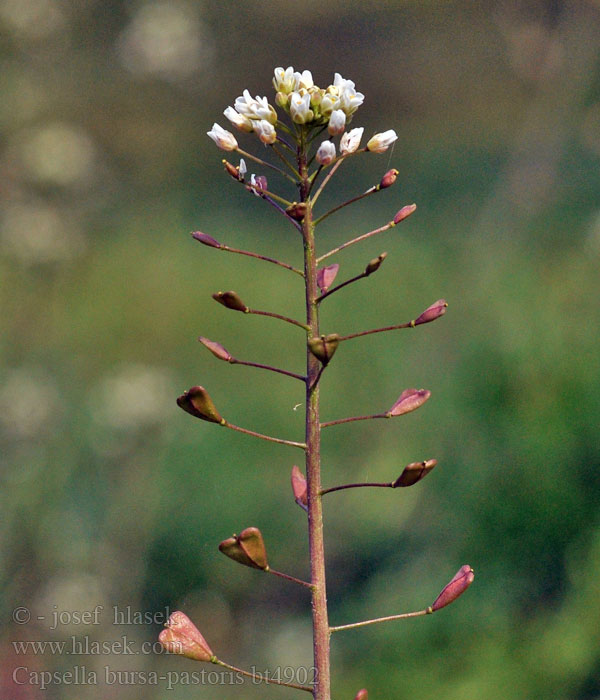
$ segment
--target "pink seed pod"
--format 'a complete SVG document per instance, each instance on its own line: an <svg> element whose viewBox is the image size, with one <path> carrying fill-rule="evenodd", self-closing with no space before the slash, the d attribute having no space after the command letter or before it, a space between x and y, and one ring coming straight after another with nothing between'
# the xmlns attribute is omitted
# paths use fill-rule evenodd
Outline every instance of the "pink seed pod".
<svg viewBox="0 0 600 700"><path fill-rule="evenodd" d="M217 248L221 248L223 246L212 237L207 234L198 231L191 234L193 238L202 243L208 246Z"/></svg>
<svg viewBox="0 0 600 700"><path fill-rule="evenodd" d="M226 292L219 292L212 295L215 300L227 308L244 312L248 312L248 307L243 302L237 293L233 291L228 291Z"/></svg>
<svg viewBox="0 0 600 700"><path fill-rule="evenodd" d="M380 182L379 187L381 189L387 188L394 184L397 178L399 171L395 169L392 169L385 173Z"/></svg>
<svg viewBox="0 0 600 700"><path fill-rule="evenodd" d="M179 407L193 416L207 421L222 424L225 422L217 410L208 393L202 386L194 386L177 398L177 403Z"/></svg>
<svg viewBox="0 0 600 700"><path fill-rule="evenodd" d="M319 287L323 293L327 291L333 282L338 272L339 268L339 264L336 263L323 268L322 268L317 271L317 283Z"/></svg>
<svg viewBox="0 0 600 700"><path fill-rule="evenodd" d="M170 616L165 626L166 627L159 635L159 641L164 648L170 653L178 654L194 660L209 662L216 658L206 641L195 625L191 621L183 612L175 611Z"/></svg>
<svg viewBox="0 0 600 700"><path fill-rule="evenodd" d="M213 355L219 359L230 362L234 362L234 358L222 345L215 341L212 341L207 338L200 336L197 340L206 347Z"/></svg>
<svg viewBox="0 0 600 700"><path fill-rule="evenodd" d="M399 477L392 483L392 488L403 487L409 487L421 480L437 465L437 460L433 459L424 461L411 463L406 466Z"/></svg>
<svg viewBox="0 0 600 700"><path fill-rule="evenodd" d="M355 694L354 700L368 700L368 693L366 689L360 689L356 695Z"/></svg>
<svg viewBox="0 0 600 700"><path fill-rule="evenodd" d="M265 545L262 535L259 529L255 527L250 527L243 530L239 535L235 535L223 541L219 545L219 550L224 554L235 561L249 567L259 569L264 571L269 569L268 565Z"/></svg>
<svg viewBox="0 0 600 700"><path fill-rule="evenodd" d="M401 208L396 214L393 220L394 224L398 224L412 214L413 214L417 207L416 203L415 204L407 205Z"/></svg>
<svg viewBox="0 0 600 700"><path fill-rule="evenodd" d="M410 324L414 326L431 322L445 314L448 306L448 304L445 299L440 299L431 305L418 317Z"/></svg>
<svg viewBox="0 0 600 700"><path fill-rule="evenodd" d="M414 411L426 402L430 398L431 394L430 390L420 389L407 389L402 392L399 398L387 412L386 416L391 417L402 415Z"/></svg>
<svg viewBox="0 0 600 700"><path fill-rule="evenodd" d="M468 565L463 565L448 584L444 588L431 606L431 611L434 612L448 605L458 598L470 586L474 579L474 573L472 568Z"/></svg>
<svg viewBox="0 0 600 700"><path fill-rule="evenodd" d="M307 492L307 483L304 476L298 467L295 464L292 469L291 478L292 489L296 503L308 513Z"/></svg>

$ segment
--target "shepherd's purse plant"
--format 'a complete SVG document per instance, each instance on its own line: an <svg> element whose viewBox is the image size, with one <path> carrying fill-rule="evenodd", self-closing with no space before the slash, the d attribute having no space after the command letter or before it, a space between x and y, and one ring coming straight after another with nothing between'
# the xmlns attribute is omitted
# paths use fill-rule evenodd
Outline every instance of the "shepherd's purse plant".
<svg viewBox="0 0 600 700"><path fill-rule="evenodd" d="M284 261L230 246L203 232L193 232L193 239L209 248L252 257L281 267L303 280L306 314L301 320L281 315L275 311L255 309L236 291L218 291L212 297L229 310L273 317L293 327L306 351L306 369L302 373L238 358L218 342L201 336L200 343L218 359L282 374L304 386L305 434L302 442L270 436L234 424L221 415L204 386L193 386L177 399L179 407L196 418L258 438L294 448L304 455L304 472L295 464L290 472L294 501L306 512L310 561L310 579L302 580L270 567L261 531L251 526L219 543L220 552L242 565L283 578L305 588L311 604L315 677L305 683L283 680L237 668L217 657L194 623L181 610L173 613L159 638L166 650L202 662L211 663L264 682L288 686L312 694L315 700L331 700L330 639L333 634L371 624L432 614L457 599L472 582L475 575L469 565L462 566L433 603L417 611L332 626L328 617L322 500L329 494L349 488L408 488L424 478L437 464L435 458L409 464L390 482L347 483L323 489L321 481L321 433L337 425L360 420L396 418L420 408L431 397L428 389L405 388L391 407L372 415L345 416L322 422L320 415L320 392L326 371L340 345L360 336L417 327L435 321L446 313L447 303L442 298L403 323L341 335L321 332L319 317L321 307L332 294L375 273L385 261L386 252L372 258L361 273L335 284L340 264L331 261L347 248L396 227L416 210L414 203L401 207L392 218L377 227L324 252L317 248L316 232L320 224L347 205L375 195L393 185L399 173L395 168L387 171L376 185L323 213L318 206L321 195L341 166L362 156L385 153L398 137L392 129L374 135L361 147L364 128L347 128L364 99L353 83L336 72L333 83L324 89L315 85L310 71L297 72L292 67L275 69L273 80L275 91L274 104L265 97L253 97L246 89L223 114L238 132L258 140L268 148L270 160L241 149L234 134L215 123L207 134L221 150L241 156L238 164L223 159L225 170L234 181L275 209L303 243L304 266L300 270ZM283 180L294 193L290 199L267 181L266 171ZM358 690L354 700L367 700L367 689ZM249 174L247 162L253 162L260 174Z"/></svg>

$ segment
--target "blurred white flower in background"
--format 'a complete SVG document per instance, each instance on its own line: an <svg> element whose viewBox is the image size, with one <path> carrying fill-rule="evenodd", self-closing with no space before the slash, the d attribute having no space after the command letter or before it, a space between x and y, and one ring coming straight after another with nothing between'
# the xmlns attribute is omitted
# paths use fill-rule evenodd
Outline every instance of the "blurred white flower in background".
<svg viewBox="0 0 600 700"><path fill-rule="evenodd" d="M86 241L78 226L71 221L58 208L38 199L21 202L5 204L4 209L0 215L0 243L4 254L10 255L26 265L31 265L58 262L71 259L82 253L85 248Z"/></svg>
<svg viewBox="0 0 600 700"><path fill-rule="evenodd" d="M9 439L19 440L41 438L46 437L50 431L60 413L60 395L53 380L43 369L30 367L22 367L9 370L3 374L0 384L0 427Z"/></svg>
<svg viewBox="0 0 600 700"><path fill-rule="evenodd" d="M24 39L42 39L63 28L66 24L65 7L66 3L58 2L54 0L0 0L0 21L15 35Z"/></svg>
<svg viewBox="0 0 600 700"><path fill-rule="evenodd" d="M80 189L92 183L97 165L98 156L96 148L90 136L82 128L71 124L56 122L25 130L16 135L8 150L22 169L24 178L35 183L61 187L74 187Z"/></svg>
<svg viewBox="0 0 600 700"><path fill-rule="evenodd" d="M99 423L108 427L127 430L148 428L164 422L167 417L176 411L173 392L175 381L168 370L142 365L127 365L106 376L90 393L89 403L94 419Z"/></svg>
<svg viewBox="0 0 600 700"><path fill-rule="evenodd" d="M186 78L200 70L207 71L212 63L214 55L213 43L194 6L181 2L168 2L159 0L142 5L133 16L129 24L120 36L117 47L120 58L124 66L135 75L155 75L165 79L175 81Z"/></svg>

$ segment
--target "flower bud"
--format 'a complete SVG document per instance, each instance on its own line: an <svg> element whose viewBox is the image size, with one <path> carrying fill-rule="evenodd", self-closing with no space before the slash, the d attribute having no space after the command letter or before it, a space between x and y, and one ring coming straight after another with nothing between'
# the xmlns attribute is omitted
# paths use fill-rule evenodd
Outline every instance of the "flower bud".
<svg viewBox="0 0 600 700"><path fill-rule="evenodd" d="M336 153L335 144L328 140L322 142L317 151L315 158L317 162L321 165L328 165L335 159Z"/></svg>
<svg viewBox="0 0 600 700"><path fill-rule="evenodd" d="M175 611L170 616L165 626L165 628L159 635L159 641L164 648L170 653L179 654L194 660L209 662L216 658L203 636L192 622L183 612Z"/></svg>
<svg viewBox="0 0 600 700"><path fill-rule="evenodd" d="M227 172L231 177L238 181L243 180L243 175L240 174L240 168L237 166L235 166L224 159L223 161L222 161Z"/></svg>
<svg viewBox="0 0 600 700"><path fill-rule="evenodd" d="M307 492L307 483L305 478L298 467L295 464L292 469L291 478L292 489L296 503L308 513Z"/></svg>
<svg viewBox="0 0 600 700"><path fill-rule="evenodd" d="M338 135L343 133L345 129L346 119L346 114L341 110L333 110L330 116L328 126L328 133L332 136Z"/></svg>
<svg viewBox="0 0 600 700"><path fill-rule="evenodd" d="M382 178L379 184L379 188L382 189L389 187L394 184L397 178L399 171L395 169L392 169L385 173L385 174Z"/></svg>
<svg viewBox="0 0 600 700"><path fill-rule="evenodd" d="M399 398L387 412L386 417L392 417L402 415L415 410L425 403L430 398L431 394L430 390L405 389Z"/></svg>
<svg viewBox="0 0 600 700"><path fill-rule="evenodd" d="M393 220L394 224L398 224L412 214L416 210L417 206L416 204L410 204L412 205L407 205L401 208L396 214Z"/></svg>
<svg viewBox="0 0 600 700"><path fill-rule="evenodd" d="M437 465L437 460L432 459L426 461L411 463L406 466L401 474L392 484L392 488L403 487L409 487L421 480Z"/></svg>
<svg viewBox="0 0 600 700"><path fill-rule="evenodd" d="M238 145L237 141L231 132L225 130L216 123L214 123L212 129L207 134L216 144L220 149L227 151L232 151L237 149Z"/></svg>
<svg viewBox="0 0 600 700"><path fill-rule="evenodd" d="M444 299L440 299L426 309L418 318L413 321L411 325L415 326L431 322L435 320L446 313L446 311L448 304Z"/></svg>
<svg viewBox="0 0 600 700"><path fill-rule="evenodd" d="M235 127L240 131L248 133L252 132L254 127L252 120L248 118L248 117L237 112L233 107L229 106L224 110L223 114L231 123Z"/></svg>
<svg viewBox="0 0 600 700"><path fill-rule="evenodd" d="M193 238L202 243L208 246L218 248L222 248L221 244L216 241L215 239L208 235L199 231L191 233Z"/></svg>
<svg viewBox="0 0 600 700"><path fill-rule="evenodd" d="M308 341L308 346L312 354L320 360L324 367L327 365L333 356L339 344L339 335L334 333L335 334L323 335L319 337L310 338Z"/></svg>
<svg viewBox="0 0 600 700"><path fill-rule="evenodd" d="M219 292L212 295L213 299L214 299L221 304L230 309L237 310L243 312L248 312L248 307L243 302L236 292L232 291L225 292Z"/></svg>
<svg viewBox="0 0 600 700"><path fill-rule="evenodd" d="M384 252L377 257L371 260L368 264L365 270L365 276L368 276L378 270L384 260L387 256L387 252Z"/></svg>
<svg viewBox="0 0 600 700"><path fill-rule="evenodd" d="M327 291L335 279L339 269L339 264L334 263L334 264L328 266L320 269L317 272L317 283L319 287L323 293Z"/></svg>
<svg viewBox="0 0 600 700"><path fill-rule="evenodd" d="M432 613L448 605L458 598L470 586L474 579L474 573L472 568L468 565L463 565L448 584L444 588L438 596L430 608Z"/></svg>
<svg viewBox="0 0 600 700"><path fill-rule="evenodd" d="M355 128L346 133L341 137L340 144L340 153L345 156L355 152L358 149L364 130L363 126L359 128Z"/></svg>
<svg viewBox="0 0 600 700"><path fill-rule="evenodd" d="M299 124L304 124L313 120L314 116L314 112L310 108L310 94L306 92L303 96L298 92L293 92L290 97L289 105L290 113L293 122Z"/></svg>
<svg viewBox="0 0 600 700"><path fill-rule="evenodd" d="M368 693L366 689L362 689L360 690L359 690L354 699L355 700L368 700Z"/></svg>
<svg viewBox="0 0 600 700"><path fill-rule="evenodd" d="M251 192L255 195L259 197L265 197L262 191L268 189L268 182L266 176L261 175L255 176L257 175L252 174L250 180L250 185L247 186L246 189Z"/></svg>
<svg viewBox="0 0 600 700"><path fill-rule="evenodd" d="M213 355L219 359L230 362L233 362L234 360L233 356L220 344L218 342L212 341L204 337L200 336L197 340L204 345Z"/></svg>
<svg viewBox="0 0 600 700"><path fill-rule="evenodd" d="M219 550L228 557L244 565L265 571L269 569L268 565L265 547L261 532L258 528L250 527L243 530L239 535L235 535L223 541L219 545Z"/></svg>
<svg viewBox="0 0 600 700"><path fill-rule="evenodd" d="M264 119L253 121L254 129L261 142L267 145L273 144L277 139L276 131L273 125L268 121Z"/></svg>
<svg viewBox="0 0 600 700"><path fill-rule="evenodd" d="M214 423L223 424L224 420L219 413L213 403L209 395L203 387L199 386L194 386L177 398L177 403L182 409L195 417Z"/></svg>
<svg viewBox="0 0 600 700"><path fill-rule="evenodd" d="M295 202L287 208L286 213L293 219L297 221L302 221L306 214L307 206L308 205L304 202L297 203Z"/></svg>
<svg viewBox="0 0 600 700"><path fill-rule="evenodd" d="M390 145L396 141L398 137L394 130L386 130L388 131L376 134L368 141L366 148L368 151L376 153L384 153L388 149Z"/></svg>

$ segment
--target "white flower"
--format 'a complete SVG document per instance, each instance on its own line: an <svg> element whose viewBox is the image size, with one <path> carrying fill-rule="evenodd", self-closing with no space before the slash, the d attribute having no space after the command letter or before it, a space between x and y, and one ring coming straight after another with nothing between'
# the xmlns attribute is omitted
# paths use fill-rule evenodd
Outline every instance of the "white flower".
<svg viewBox="0 0 600 700"><path fill-rule="evenodd" d="M314 112L310 108L310 94L305 92L304 96L297 92L291 94L290 103L290 114L292 119L295 123L302 124L312 120L314 116Z"/></svg>
<svg viewBox="0 0 600 700"><path fill-rule="evenodd" d="M253 131L253 125L251 120L247 117L237 112L233 107L229 106L223 113L230 122L240 131L248 133Z"/></svg>
<svg viewBox="0 0 600 700"><path fill-rule="evenodd" d="M365 95L347 87L341 92L340 101L340 108L344 111L347 116L351 116L364 101L364 96Z"/></svg>
<svg viewBox="0 0 600 700"><path fill-rule="evenodd" d="M340 151L342 155L347 155L355 152L359 146L364 130L363 126L359 128L355 128L344 134L340 141Z"/></svg>
<svg viewBox="0 0 600 700"><path fill-rule="evenodd" d="M249 118L254 117L253 107L256 101L254 98L252 98L248 90L244 90L243 95L236 98L234 105L236 111L241 114Z"/></svg>
<svg viewBox="0 0 600 700"><path fill-rule="evenodd" d="M226 130L216 123L214 123L212 129L207 134L216 144L220 149L227 151L237 150L238 144L233 134Z"/></svg>
<svg viewBox="0 0 600 700"><path fill-rule="evenodd" d="M305 70L301 73L297 72L293 74L297 80L297 85L296 90L302 88L309 89L315 86L314 84L311 72L309 70Z"/></svg>
<svg viewBox="0 0 600 700"><path fill-rule="evenodd" d="M390 145L396 141L398 137L394 130L389 130L385 132L376 134L368 141L366 148L369 151L376 153L382 153L386 151Z"/></svg>
<svg viewBox="0 0 600 700"><path fill-rule="evenodd" d="M336 155L336 151L334 143L327 140L322 142L317 152L315 157L317 162L321 165L327 165L331 163L334 159Z"/></svg>
<svg viewBox="0 0 600 700"><path fill-rule="evenodd" d="M290 66L285 70L281 67L276 68L274 72L273 84L276 92L279 92L287 95L299 88L299 82L294 71L293 67Z"/></svg>
<svg viewBox="0 0 600 700"><path fill-rule="evenodd" d="M244 159L240 159L239 167L238 168L238 172L239 178L244 179L247 172L247 167Z"/></svg>
<svg viewBox="0 0 600 700"><path fill-rule="evenodd" d="M347 89L355 92L355 84L353 81L345 79L338 73L334 73L334 81L333 86L339 89L340 93Z"/></svg>
<svg viewBox="0 0 600 700"><path fill-rule="evenodd" d="M277 138L276 131L272 124L266 120L263 119L254 121L254 129L259 138L262 143L267 144L273 144Z"/></svg>
<svg viewBox="0 0 600 700"><path fill-rule="evenodd" d="M269 123L274 124L277 122L277 114L274 108L269 103L266 97L259 97L257 96L252 106L252 109L254 113L254 118L268 121Z"/></svg>
<svg viewBox="0 0 600 700"><path fill-rule="evenodd" d="M340 97L337 88L333 88L330 86L322 98L320 105L320 110L322 115L327 118L331 115L333 111L339 109L340 105Z"/></svg>
<svg viewBox="0 0 600 700"><path fill-rule="evenodd" d="M331 114L329 121L328 130L329 134L333 136L338 135L343 133L345 129L346 119L346 114L341 110L334 110Z"/></svg>
<svg viewBox="0 0 600 700"><path fill-rule="evenodd" d="M260 97L252 98L248 90L244 90L243 95L235 99L234 107L236 111L249 119L264 119L273 124L277 122L277 115L274 108L268 102L267 97Z"/></svg>

